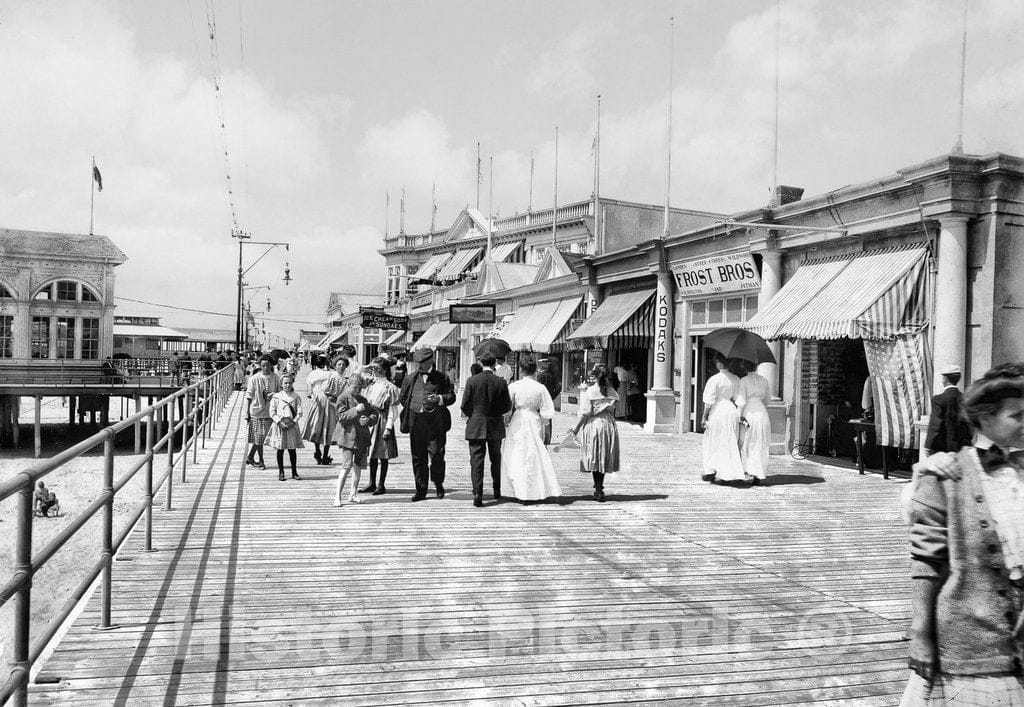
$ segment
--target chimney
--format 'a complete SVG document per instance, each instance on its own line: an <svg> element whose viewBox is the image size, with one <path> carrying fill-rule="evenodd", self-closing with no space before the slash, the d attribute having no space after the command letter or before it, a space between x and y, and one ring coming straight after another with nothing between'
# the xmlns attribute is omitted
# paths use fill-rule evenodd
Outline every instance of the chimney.
<svg viewBox="0 0 1024 707"><path fill-rule="evenodd" d="M769 207L773 208L798 201L802 198L804 189L798 187L782 185L777 185L773 188Z"/></svg>

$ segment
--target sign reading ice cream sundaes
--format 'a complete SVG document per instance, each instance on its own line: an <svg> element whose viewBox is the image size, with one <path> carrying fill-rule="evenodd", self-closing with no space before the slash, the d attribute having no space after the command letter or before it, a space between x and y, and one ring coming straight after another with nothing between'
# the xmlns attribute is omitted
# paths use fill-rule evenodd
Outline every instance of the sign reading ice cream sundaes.
<svg viewBox="0 0 1024 707"><path fill-rule="evenodd" d="M674 265L673 270L681 296L708 295L746 290L756 290L760 288L760 277L752 257L748 252L711 256Z"/></svg>

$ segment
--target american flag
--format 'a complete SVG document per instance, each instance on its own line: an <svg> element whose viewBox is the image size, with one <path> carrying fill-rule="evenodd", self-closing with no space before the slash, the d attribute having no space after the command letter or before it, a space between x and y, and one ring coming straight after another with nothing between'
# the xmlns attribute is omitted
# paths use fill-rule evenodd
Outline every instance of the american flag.
<svg viewBox="0 0 1024 707"><path fill-rule="evenodd" d="M877 444L909 449L917 448L918 444L914 425L924 412L927 402L927 377L925 347L925 336L921 333L901 337L888 341L865 340L864 344L869 372L873 379Z"/></svg>

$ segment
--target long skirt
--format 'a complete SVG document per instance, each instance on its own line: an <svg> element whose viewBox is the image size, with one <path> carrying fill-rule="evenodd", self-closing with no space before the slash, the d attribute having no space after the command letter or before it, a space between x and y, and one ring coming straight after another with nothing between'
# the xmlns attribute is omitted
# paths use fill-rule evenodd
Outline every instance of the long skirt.
<svg viewBox="0 0 1024 707"><path fill-rule="evenodd" d="M304 447L298 424L293 424L286 428L282 428L280 424L272 423L267 440L267 444L274 449L299 449Z"/></svg>
<svg viewBox="0 0 1024 707"><path fill-rule="evenodd" d="M581 454L580 471L588 473L594 472L606 474L617 472L620 468L619 438L612 410L608 409L604 412L587 419L580 430L578 437L581 447Z"/></svg>
<svg viewBox="0 0 1024 707"><path fill-rule="evenodd" d="M940 673L933 682L929 683L915 673L912 673L901 699L900 707L972 707L977 706L1024 707L1024 688L1020 679L1012 675L959 676Z"/></svg>
<svg viewBox="0 0 1024 707"><path fill-rule="evenodd" d="M738 438L739 416L736 406L729 400L720 400L714 404L709 415L702 442L703 474L716 474L718 481L744 480L745 476L743 465L740 455Z"/></svg>
<svg viewBox="0 0 1024 707"><path fill-rule="evenodd" d="M549 454L543 442L544 423L537 410L516 410L506 430L506 436L502 444L501 469L501 488L503 494L521 500L538 500L561 495L561 489Z"/></svg>
<svg viewBox="0 0 1024 707"><path fill-rule="evenodd" d="M329 445L331 441L336 422L336 412L334 407L319 388L311 394L310 402L306 415L302 417L300 435L302 439L323 446Z"/></svg>
<svg viewBox="0 0 1024 707"><path fill-rule="evenodd" d="M769 419L767 411L761 400L753 398L748 401L744 416L748 423L748 427L740 429L741 441L741 457L745 473L750 477L761 479L766 478L769 458L770 438L771 433Z"/></svg>

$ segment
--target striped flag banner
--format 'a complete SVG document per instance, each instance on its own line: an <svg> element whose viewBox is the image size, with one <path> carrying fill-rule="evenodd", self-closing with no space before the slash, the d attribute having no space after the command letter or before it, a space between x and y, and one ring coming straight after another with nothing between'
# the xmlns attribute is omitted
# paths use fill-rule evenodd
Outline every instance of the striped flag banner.
<svg viewBox="0 0 1024 707"><path fill-rule="evenodd" d="M915 450L918 445L915 423L924 413L927 403L927 391L926 340L923 332L887 341L864 340L864 344L869 372L873 379L877 444Z"/></svg>

